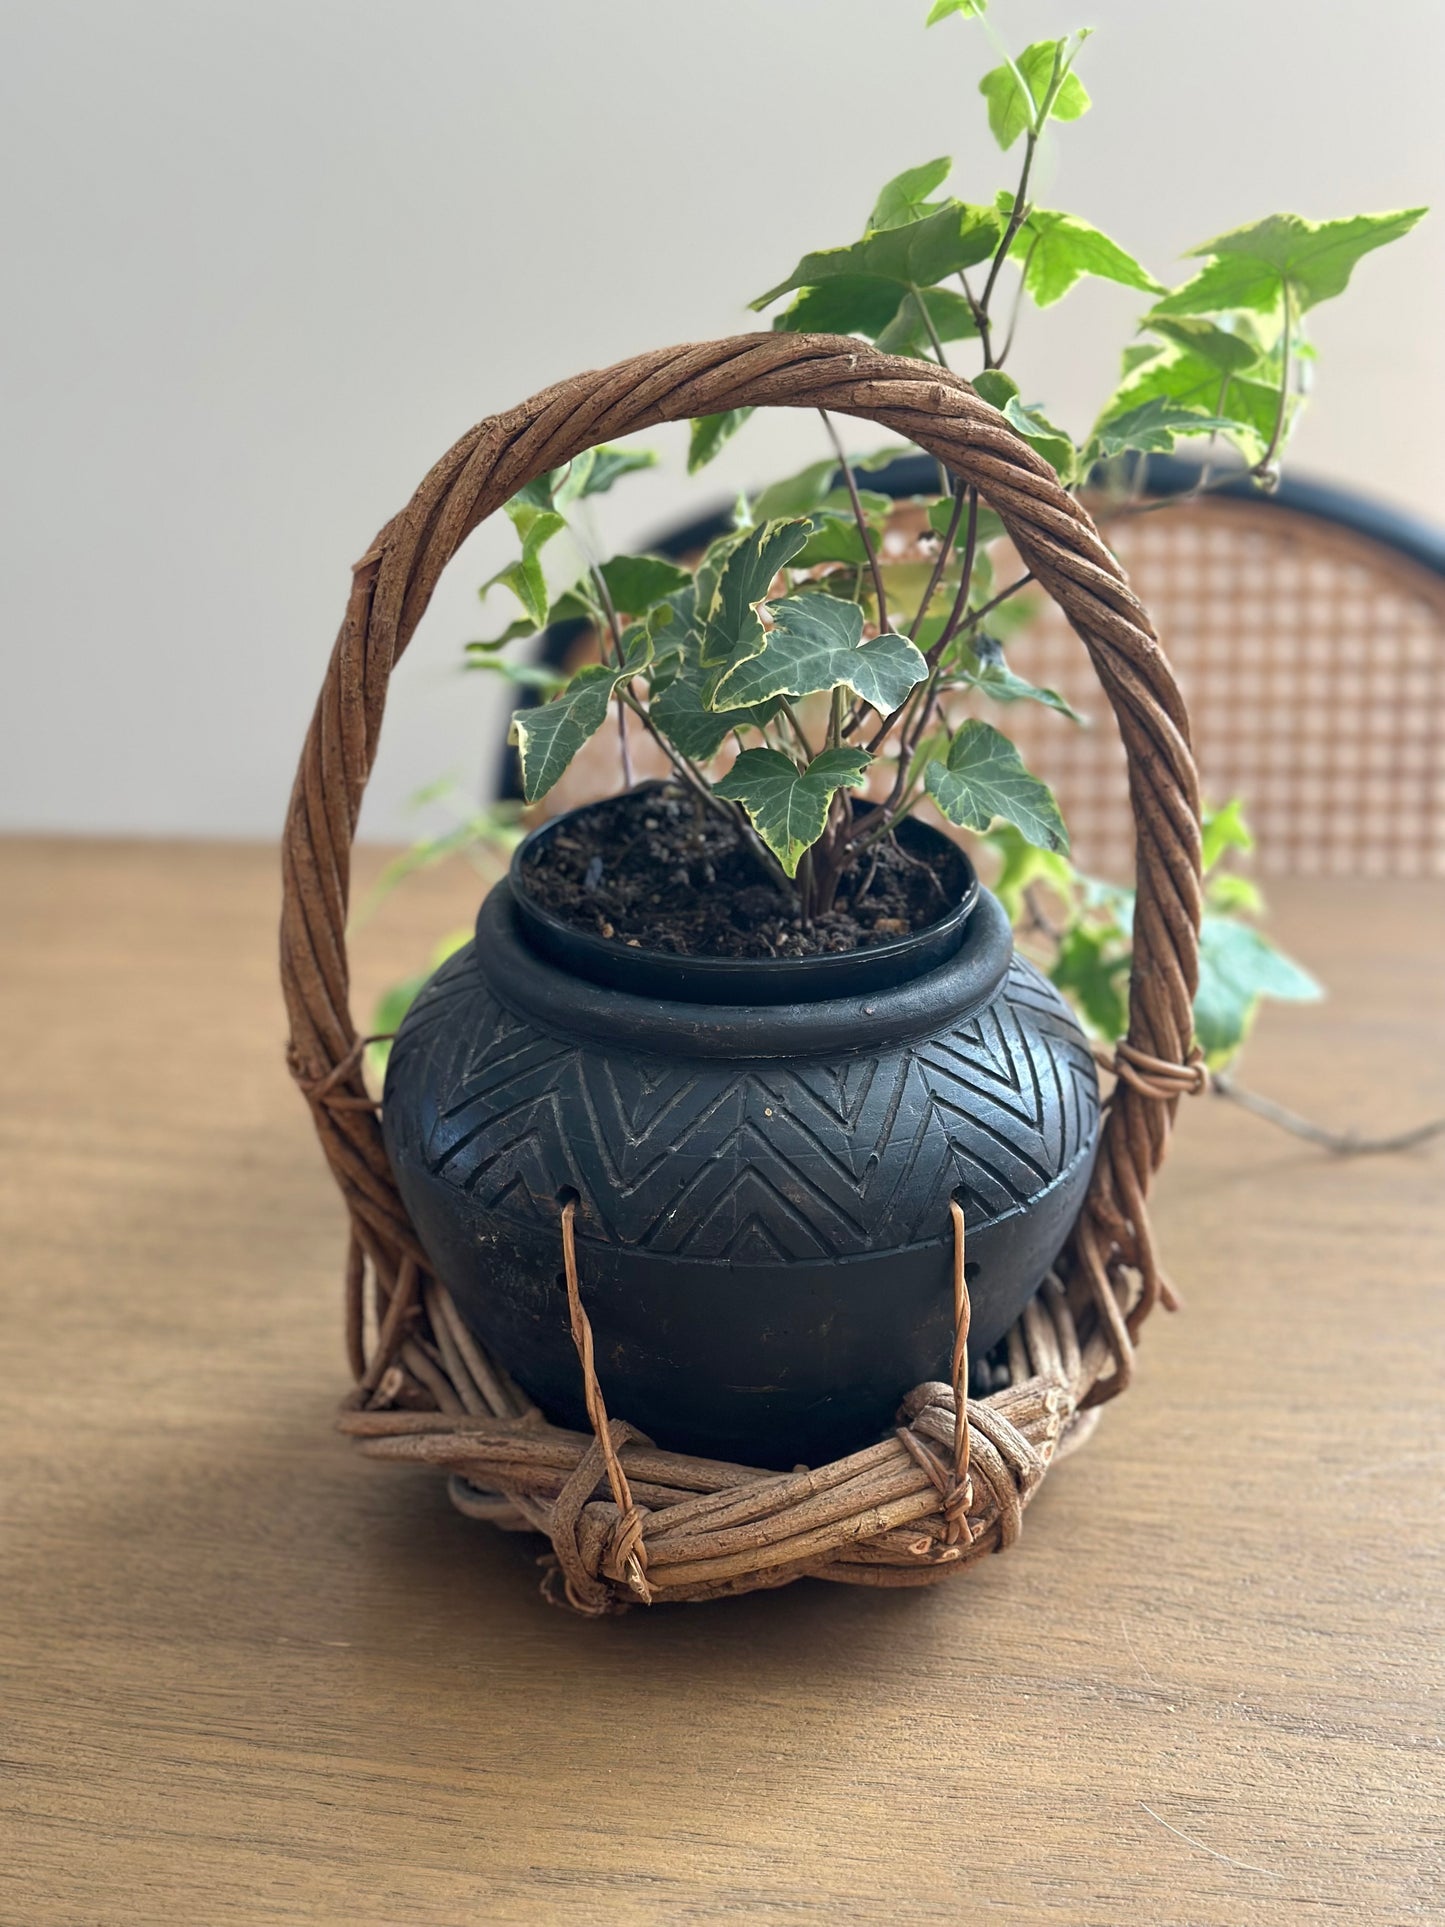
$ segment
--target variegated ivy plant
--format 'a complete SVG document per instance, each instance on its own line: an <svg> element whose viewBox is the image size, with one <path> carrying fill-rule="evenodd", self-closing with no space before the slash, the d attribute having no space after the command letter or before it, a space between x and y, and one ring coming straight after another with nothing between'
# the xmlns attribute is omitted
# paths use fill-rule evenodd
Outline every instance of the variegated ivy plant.
<svg viewBox="0 0 1445 1927"><path fill-rule="evenodd" d="M847 459L826 415L832 450L802 472L739 501L734 525L690 569L648 554L606 558L589 551L585 502L651 456L626 448L600 448L529 485L507 505L522 551L483 591L509 590L521 611L499 637L469 646L470 660L548 697L512 719L528 800L544 797L579 751L616 714L626 782L628 715L661 747L678 778L752 840L760 857L796 889L801 918L827 912L846 867L925 798L952 824L1004 845L1005 870L1026 868L1025 851L1047 858L1047 879L1069 904L1056 970L1099 1030L1120 1031L1128 943L1119 899L1092 890L1067 870L1068 834L1050 788L1024 764L995 719L1020 700L1072 714L1060 697L1010 668L1004 652L1028 612L1027 576L994 581L993 547L1003 531L973 492L945 476L919 505L929 532L908 561L891 560L886 529L898 505L867 486L870 462ZM1310 310L1345 289L1356 262L1407 233L1425 210L1312 221L1279 213L1218 236L1193 252L1199 266L1169 289L1112 237L1071 212L1039 205L1032 190L1035 161L1051 124L1078 120L1091 101L1076 67L1086 33L1004 50L978 83L997 147L1018 159L1015 180L989 198L957 199L945 191L952 163L930 160L887 182L858 240L803 255L794 270L751 303L783 330L859 334L884 350L950 366L950 356L1071 488L1111 486L1126 496L1145 459L1183 441L1208 444L1222 480L1244 471L1269 488L1296 420L1312 351L1306 333ZM1136 338L1124 349L1121 379L1090 430L1077 440L1016 382L1008 367L1021 309L1052 307L1087 275L1125 285L1146 298ZM1229 1055L1259 995L1303 995L1313 988L1252 931L1222 946L1217 934L1205 945L1207 1021L1215 1057ZM508 647L566 615L588 617L604 640L603 655L561 685ZM745 422L747 410L692 424L689 469L700 470ZM993 37L984 0L934 0L928 25L959 16ZM1229 996L1210 986L1210 942L1227 962Z"/></svg>

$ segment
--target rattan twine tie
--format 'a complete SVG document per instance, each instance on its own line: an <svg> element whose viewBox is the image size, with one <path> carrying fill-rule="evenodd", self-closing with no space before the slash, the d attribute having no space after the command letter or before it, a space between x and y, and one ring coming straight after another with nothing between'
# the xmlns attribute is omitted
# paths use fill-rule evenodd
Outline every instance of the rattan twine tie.
<svg viewBox="0 0 1445 1927"><path fill-rule="evenodd" d="M553 1533L566 1597L592 1612L649 1598L705 1598L811 1575L866 1584L925 1584L1016 1537L1025 1502L1058 1448L1082 1433L1079 1414L1128 1387L1138 1331L1156 1302L1173 1300L1154 1255L1144 1198L1166 1149L1178 1098L1204 1084L1191 1044L1201 893L1198 789L1184 704L1148 619L1088 516L1045 463L962 377L840 337L765 333L653 352L558 385L470 430L438 463L362 557L301 758L283 840L282 980L290 1023L289 1060L352 1221L345 1273L346 1347L356 1386L341 1422L369 1454L444 1468L464 1510ZM786 1475L688 1458L649 1445L589 1396L593 1439L551 1426L477 1344L428 1266L389 1169L350 1011L346 932L351 843L378 742L388 683L446 564L471 531L528 482L598 444L665 422L766 405L823 409L875 422L928 450L1000 517L1026 568L1064 611L1088 652L1121 731L1137 830L1136 897L1127 1036L1110 1064L1117 1074L1087 1199L1058 1269L1008 1337L1011 1385L983 1400L966 1399L967 1301L957 1226L953 1383L919 1387L904 1400L899 1433L832 1466ZM569 1213L562 1226L574 1338L590 1347Z"/></svg>

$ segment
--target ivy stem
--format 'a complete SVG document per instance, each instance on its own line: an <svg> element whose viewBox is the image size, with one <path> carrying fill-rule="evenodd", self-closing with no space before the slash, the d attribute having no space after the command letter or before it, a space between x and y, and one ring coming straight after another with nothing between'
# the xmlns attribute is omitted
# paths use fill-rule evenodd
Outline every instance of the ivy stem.
<svg viewBox="0 0 1445 1927"><path fill-rule="evenodd" d="M1028 270L1039 240L1037 232L1030 243L1021 267L1019 279L1012 302L1007 332L995 364L998 368L1002 368L1011 353L1020 316Z"/></svg>
<svg viewBox="0 0 1445 1927"><path fill-rule="evenodd" d="M779 698L780 706L790 725L799 745L807 759L811 762L815 753L792 705L787 697Z"/></svg>
<svg viewBox="0 0 1445 1927"><path fill-rule="evenodd" d="M1056 47L1049 83L1025 132L1025 151L1019 182L1003 235L992 259L982 293L976 302L965 284L965 292L979 327L985 369L1000 365L1012 342L1013 330L1012 322L1003 353L997 361L993 358L989 314L991 301L1003 266L1018 233L1028 216L1027 194L1034 160L1041 136L1070 65ZM1032 103L1032 93L1015 64L1009 61L1015 83L1020 90L1024 101Z"/></svg>
<svg viewBox="0 0 1445 1927"><path fill-rule="evenodd" d="M871 574L878 608L878 626L880 635L888 629L886 597L878 556L865 518L852 468L831 418L826 410L820 409L820 414L838 459Z"/></svg>
<svg viewBox="0 0 1445 1927"><path fill-rule="evenodd" d="M589 562L589 570L606 618L617 666L621 668L625 661L621 626L601 569ZM617 699L617 721L621 767L624 791L633 788L634 778L627 724L627 712L620 690Z"/></svg>
<svg viewBox="0 0 1445 1927"><path fill-rule="evenodd" d="M936 561L914 619L910 634L915 638L921 628L944 572L959 528L965 501L964 493L958 492L954 496L951 518L942 540Z"/></svg>
<svg viewBox="0 0 1445 1927"><path fill-rule="evenodd" d="M706 805L732 824L766 870L790 888L791 884L781 866L754 829L742 807L717 796L694 762L677 750L657 728L645 708L627 688L619 693L619 701L635 714L666 757L680 780L700 797Z"/></svg>
<svg viewBox="0 0 1445 1927"><path fill-rule="evenodd" d="M928 336L939 365L945 368L949 367L942 342L927 306L923 293L919 288L910 284L910 293Z"/></svg>
<svg viewBox="0 0 1445 1927"><path fill-rule="evenodd" d="M907 710L898 753L898 773L892 790L848 841L848 847L855 850L898 819L912 806L913 798L901 805L907 782L907 772L930 720L937 698L943 648L952 637L947 631L929 654L931 665L929 679L914 690L907 702L885 720L866 747L872 753ZM1034 580L1031 572L1022 575L959 623L953 634L964 633L976 627L990 612Z"/></svg>
<svg viewBox="0 0 1445 1927"><path fill-rule="evenodd" d="M1283 331L1281 341L1281 366L1279 399L1274 426L1269 443L1264 453L1250 471L1258 478L1268 474L1283 439L1287 417L1292 371L1291 357L1293 320L1292 315L1289 282L1282 277L1283 319Z"/></svg>

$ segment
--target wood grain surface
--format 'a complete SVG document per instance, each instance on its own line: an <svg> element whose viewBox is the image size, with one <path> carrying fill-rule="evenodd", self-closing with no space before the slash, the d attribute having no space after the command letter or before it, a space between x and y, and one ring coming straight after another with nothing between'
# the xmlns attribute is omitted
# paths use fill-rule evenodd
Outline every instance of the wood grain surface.
<svg viewBox="0 0 1445 1927"><path fill-rule="evenodd" d="M1403 1923L1445 1919L1445 1621L1443 1148L1341 1163L1209 1098L1189 1109L1159 1190L1156 1230L1187 1307L1148 1328L1136 1390L1108 1410L1090 1447L1052 1473L1013 1552L932 1593L877 1594L810 1583L729 1603L584 1623L540 1602L533 1542L464 1522L431 1476L363 1464L329 1430L342 1382L339 1263L343 1216L281 1059L274 854L244 847L19 840L0 845L0 1134L0 1839L0 1920L22 1926L158 1923L780 1922ZM1327 1120L1377 1129L1442 1110L1441 895L1436 885L1273 885L1279 937L1331 984L1328 1004L1267 1012L1243 1069L1249 1083ZM358 1009L474 907L476 880L456 871L403 892L361 936Z"/></svg>

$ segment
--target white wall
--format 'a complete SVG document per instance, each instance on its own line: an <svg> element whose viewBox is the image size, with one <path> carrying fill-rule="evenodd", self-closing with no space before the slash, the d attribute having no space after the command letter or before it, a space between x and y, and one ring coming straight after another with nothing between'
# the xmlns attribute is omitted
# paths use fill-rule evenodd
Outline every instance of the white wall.
<svg viewBox="0 0 1445 1927"><path fill-rule="evenodd" d="M979 30L953 21L923 35L924 0L11 0L0 9L6 550L0 581L0 826L272 836L355 557L432 461L471 421L563 375L652 345L756 326L741 305L811 247L853 238L883 178L939 151L958 157L957 192L980 199L1007 178L973 90L987 60ZM1279 206L1318 217L1445 198L1438 103L1445 29L1440 0L1212 0L1207 9L1156 0L995 0L993 16L1012 43L1091 20L1100 30L1081 63L1096 109L1056 135L1039 190L1106 227L1168 277L1182 248ZM1350 295L1317 317L1320 377L1295 464L1443 516L1442 210L1414 238L1362 266ZM478 629L474 591L501 539L484 530L443 587L399 676L365 829L404 835L404 797L439 770L474 776L492 754L482 680L456 678L457 645ZM1091 286L1030 326L1017 358L1030 393L1077 427L1107 391L1136 298ZM708 486L652 476L618 500L612 533L629 539L731 483L819 453L815 423L778 414L755 424Z"/></svg>

